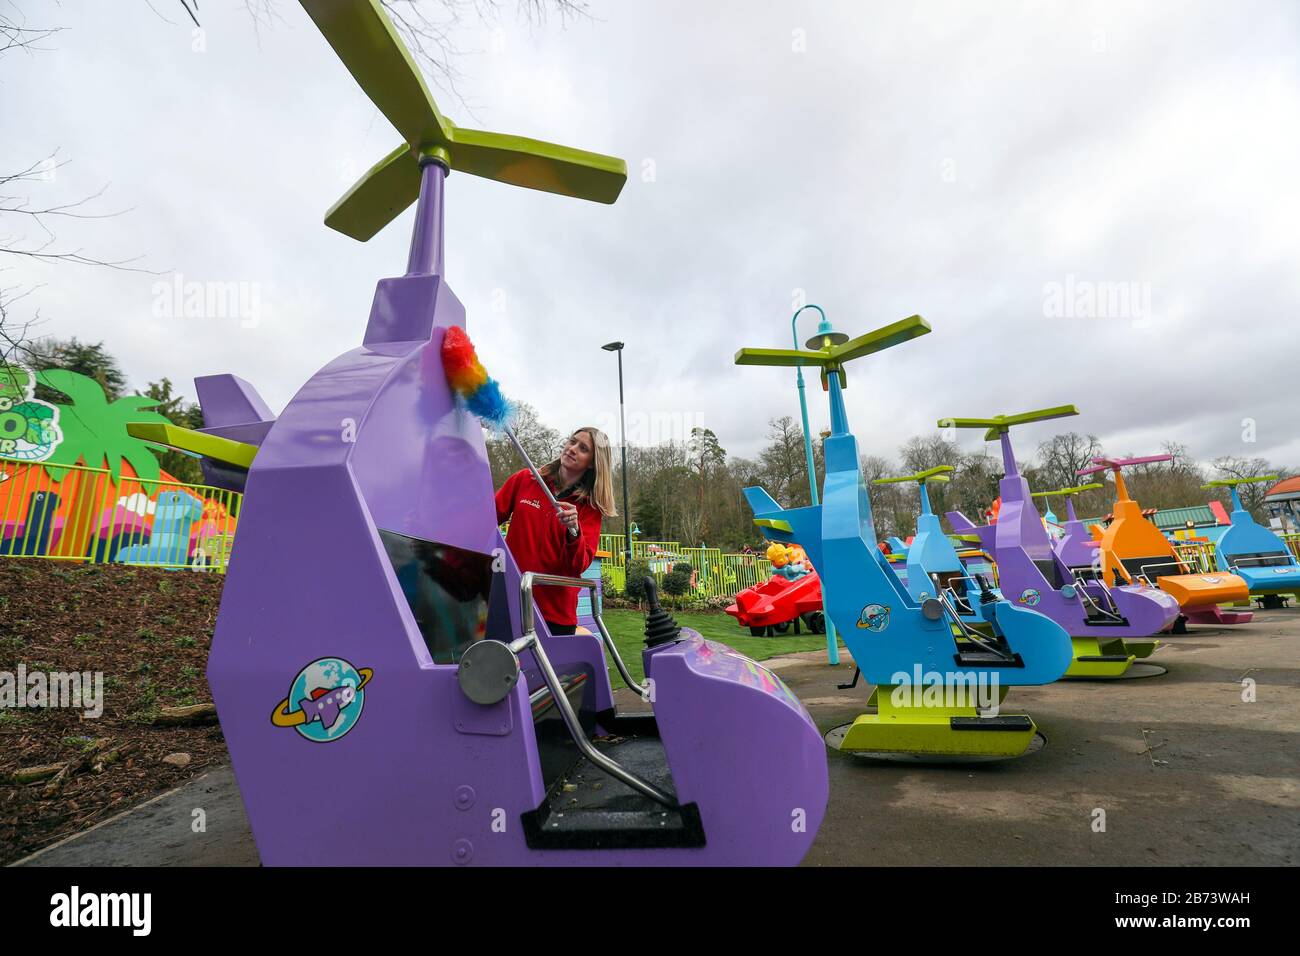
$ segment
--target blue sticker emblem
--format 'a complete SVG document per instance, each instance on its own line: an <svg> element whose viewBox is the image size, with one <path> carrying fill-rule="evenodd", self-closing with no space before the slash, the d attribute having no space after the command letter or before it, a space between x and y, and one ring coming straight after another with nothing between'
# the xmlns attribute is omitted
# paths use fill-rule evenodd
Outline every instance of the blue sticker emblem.
<svg viewBox="0 0 1300 956"><path fill-rule="evenodd" d="M871 604L864 607L856 626L861 629L866 629L876 632L881 632L887 628L889 621L890 607L879 604Z"/></svg>
<svg viewBox="0 0 1300 956"><path fill-rule="evenodd" d="M307 665L294 679L287 697L277 705L271 716L272 723L278 727L293 727L303 737L314 742L331 742L342 738L355 726L363 710L365 697L364 689L373 675L371 668L357 668L342 658L321 658Z"/></svg>
<svg viewBox="0 0 1300 956"><path fill-rule="evenodd" d="M1031 588L1026 588L1018 598L1018 602L1031 607L1037 605L1041 599L1041 594L1037 589Z"/></svg>

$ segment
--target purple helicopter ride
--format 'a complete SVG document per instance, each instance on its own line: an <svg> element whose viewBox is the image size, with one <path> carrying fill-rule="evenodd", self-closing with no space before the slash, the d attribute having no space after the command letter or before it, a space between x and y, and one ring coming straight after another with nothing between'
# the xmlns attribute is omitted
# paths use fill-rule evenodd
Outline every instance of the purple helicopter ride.
<svg viewBox="0 0 1300 956"><path fill-rule="evenodd" d="M1113 678L1126 676L1136 659L1148 657L1160 644L1153 636L1171 628L1179 614L1177 601L1156 588L1139 585L1112 586L1106 583L1099 567L1071 568L1054 549L1052 540L1032 502L1029 485L1019 471L1009 436L1011 426L1079 414L1073 405L984 419L940 419L939 427L986 428L985 441L999 440L1006 472L999 485L1002 504L994 525L976 526L959 511L946 514L956 533L974 533L997 562L1000 589L1008 600L1048 615L1071 633L1075 658L1065 678ZM1165 671L1157 667L1135 672L1133 676L1154 676Z"/></svg>
<svg viewBox="0 0 1300 956"><path fill-rule="evenodd" d="M562 195L612 204L627 178L623 160L524 138L464 129L442 116L378 1L301 0L348 70L406 140L360 180L327 214L326 225L365 241L418 199L407 273L379 282L361 346L333 360L306 382L277 419L250 385L228 374L197 380L205 421L203 434L171 432L176 444L204 450L210 481L245 490L238 549L230 562L207 674L259 854L267 865L784 865L801 861L818 831L828 802L828 762L821 734L798 699L773 672L727 647L676 626L652 599L642 657L646 680L633 678L598 615L598 635L551 636L534 610L533 586L593 587L590 581L520 572L496 525L492 481L480 422L455 401L438 356L445 329L466 326L465 310L443 278L443 185L451 170ZM606 661L652 709L626 714L616 709Z"/></svg>

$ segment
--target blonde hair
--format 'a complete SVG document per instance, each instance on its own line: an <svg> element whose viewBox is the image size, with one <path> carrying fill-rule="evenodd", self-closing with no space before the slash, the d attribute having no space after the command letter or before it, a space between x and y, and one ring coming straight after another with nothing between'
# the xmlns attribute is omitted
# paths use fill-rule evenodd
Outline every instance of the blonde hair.
<svg viewBox="0 0 1300 956"><path fill-rule="evenodd" d="M572 431L570 438L584 432L589 434L593 447L592 462L577 484L574 494L579 500L588 502L598 509L604 517L615 517L619 514L616 509L613 487L613 472L611 444L606 434L600 429L590 426L582 426ZM561 458L556 458L538 470L545 477L560 476Z"/></svg>

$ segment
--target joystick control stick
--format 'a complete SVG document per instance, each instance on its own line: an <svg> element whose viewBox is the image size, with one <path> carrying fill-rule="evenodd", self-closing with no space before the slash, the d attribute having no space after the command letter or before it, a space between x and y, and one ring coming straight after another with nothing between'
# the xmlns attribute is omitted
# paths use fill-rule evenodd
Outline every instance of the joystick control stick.
<svg viewBox="0 0 1300 956"><path fill-rule="evenodd" d="M645 631L645 644L648 649L678 640L680 629L670 614L663 610L659 603L657 592L657 584L653 576L648 575L643 579L649 607L646 614Z"/></svg>

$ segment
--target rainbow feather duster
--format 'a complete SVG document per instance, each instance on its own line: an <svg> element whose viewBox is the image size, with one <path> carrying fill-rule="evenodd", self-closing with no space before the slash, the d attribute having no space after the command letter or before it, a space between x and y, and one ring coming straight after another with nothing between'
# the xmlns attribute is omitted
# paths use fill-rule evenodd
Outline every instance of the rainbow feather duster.
<svg viewBox="0 0 1300 956"><path fill-rule="evenodd" d="M441 348L441 356L446 376L452 391L481 422L509 439L527 466L533 477L558 514L563 510L551 490L513 431L516 408L502 394L498 383L487 374L467 333L459 327L451 327L446 330ZM570 536L577 537L579 532L576 526L568 529Z"/></svg>
<svg viewBox="0 0 1300 956"><path fill-rule="evenodd" d="M510 428L515 415L514 405L502 395L498 381L490 377L478 357L473 344L465 331L457 326L446 329L441 349L442 360L445 373L452 390L464 403L470 412L491 428L501 430Z"/></svg>

